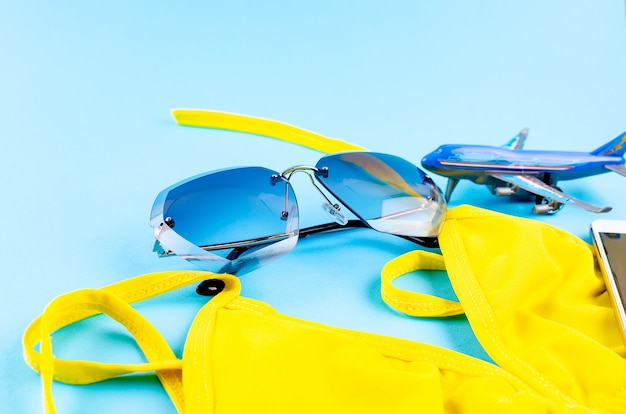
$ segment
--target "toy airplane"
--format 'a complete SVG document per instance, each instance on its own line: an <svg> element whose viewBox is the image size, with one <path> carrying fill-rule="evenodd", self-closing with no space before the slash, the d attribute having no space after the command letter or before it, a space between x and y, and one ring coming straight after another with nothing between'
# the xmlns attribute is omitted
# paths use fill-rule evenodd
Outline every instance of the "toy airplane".
<svg viewBox="0 0 626 414"><path fill-rule="evenodd" d="M591 152L568 152L523 150L523 146L528 135L528 129L524 129L502 147L466 145L443 145L422 159L422 166L429 171L449 178L445 194L447 201L460 179L467 179L487 186L494 195L535 195L536 204L533 208L534 214L545 213L552 214L558 212L565 204L575 206L589 211L598 213L611 211L611 207L598 207L577 199L562 192L556 185L559 180L571 180L613 171L626 176L624 154L626 150L626 132Z"/></svg>

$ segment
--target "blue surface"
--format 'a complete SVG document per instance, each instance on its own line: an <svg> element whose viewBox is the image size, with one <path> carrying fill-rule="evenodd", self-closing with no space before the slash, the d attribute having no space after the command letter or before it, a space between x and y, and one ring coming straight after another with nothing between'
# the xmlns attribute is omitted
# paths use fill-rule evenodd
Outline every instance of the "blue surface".
<svg viewBox="0 0 626 414"><path fill-rule="evenodd" d="M168 112L175 107L216 109L278 120L419 162L422 156L444 143L503 145L523 127L530 127L527 149L590 151L626 129L626 37L623 2L550 1L502 2L497 0L437 2L286 2L204 1L164 4L149 2L22 1L0 3L0 134L3 143L0 158L2 231L0 237L2 291L0 331L0 408L9 413L31 413L41 411L40 378L22 361L20 339L24 329L56 295L84 287L98 287L143 273L191 266L178 258L158 259L151 251L153 237L147 221L155 195L170 184L203 171L238 165L260 165L279 170L299 163L314 164L321 154L280 142L252 136L176 126ZM415 247L408 242L368 230L304 239L291 254L242 278L244 294L270 303L281 312L337 326L399 336L441 345L487 359L462 316L443 321L416 319L393 313L379 297L379 270L386 261ZM82 387L54 384L58 412L172 413L174 409L155 378L133 377ZM139 353L112 322L94 321L58 333L54 352L61 357L117 361L139 361ZM182 351L185 331L202 301L188 289L140 305L142 311L164 332L177 352ZM615 207L604 218L626 218L625 177L608 174L561 184L563 191L594 204ZM493 197L485 188L463 181L454 192L451 205L467 203L530 218L532 205ZM599 215L568 207L554 216L536 217L588 240L588 225ZM303 222L316 220L320 212L318 196L305 180L295 180ZM429 280L417 274L400 282L411 288L454 296L442 273ZM443 188L446 180L433 176Z"/></svg>

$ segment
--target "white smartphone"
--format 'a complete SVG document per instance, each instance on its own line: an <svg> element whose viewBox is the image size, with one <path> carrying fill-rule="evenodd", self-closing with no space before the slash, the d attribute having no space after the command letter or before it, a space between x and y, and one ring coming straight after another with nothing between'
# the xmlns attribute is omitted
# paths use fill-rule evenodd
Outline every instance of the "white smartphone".
<svg viewBox="0 0 626 414"><path fill-rule="evenodd" d="M620 324L622 336L626 344L626 220L594 220L591 225L591 231L593 242L596 248L601 269L604 277L607 290L612 300L616 313L617 319Z"/></svg>

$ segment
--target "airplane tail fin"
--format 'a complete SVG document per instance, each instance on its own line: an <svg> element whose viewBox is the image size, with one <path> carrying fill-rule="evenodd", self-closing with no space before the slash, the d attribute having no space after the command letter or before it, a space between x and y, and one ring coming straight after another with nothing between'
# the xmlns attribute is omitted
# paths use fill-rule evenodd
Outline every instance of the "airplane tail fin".
<svg viewBox="0 0 626 414"><path fill-rule="evenodd" d="M590 152L590 154L600 156L624 156L626 149L626 131L612 140L600 147Z"/></svg>
<svg viewBox="0 0 626 414"><path fill-rule="evenodd" d="M508 142L504 145L502 147L507 149L516 150L520 149L519 150L523 149L526 140L528 136L529 131L528 128L524 128L514 137Z"/></svg>

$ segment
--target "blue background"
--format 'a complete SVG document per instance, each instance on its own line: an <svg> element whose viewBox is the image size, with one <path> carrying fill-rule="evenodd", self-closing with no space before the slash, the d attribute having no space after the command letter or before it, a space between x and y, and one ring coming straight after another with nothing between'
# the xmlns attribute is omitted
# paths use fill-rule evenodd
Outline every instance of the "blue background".
<svg viewBox="0 0 626 414"><path fill-rule="evenodd" d="M236 165L261 165L279 170L297 164L314 164L320 153L261 137L176 126L169 112L175 107L213 109L279 120L375 150L400 155L418 165L422 156L444 142L501 145L523 128L530 127L527 149L591 151L626 129L626 37L623 0L570 0L506 2L496 0L431 2L399 1L277 1L93 2L0 1L0 215L3 224L0 234L0 408L13 413L39 412L41 404L39 376L22 361L20 338L26 327L56 295L84 287L98 287L151 271L192 267L178 258L159 259L151 252L153 237L147 221L155 194L178 180L209 170ZM243 294L266 301L284 313L323 323L430 342L489 360L473 336L464 316L443 320L416 319L397 314L384 305L379 296L379 271L386 261L415 247L410 242L371 231L360 230L339 235L325 235L303 240L290 255L242 278ZM174 408L154 377L134 377L81 387L54 384L54 393L59 413L144 412L172 413ZM113 322L94 320L56 334L55 353L61 357L133 362L141 360L139 353ZM493 197L484 187L462 181L449 204L467 203L554 224L588 241L588 224L600 216L570 207L553 216L531 216L531 204ZM180 354L191 318L203 302L190 287L138 306L164 332L175 350ZM625 177L608 174L559 184L564 191L597 205L614 206L603 218L626 218ZM443 273L430 279L415 273L398 282L408 288L454 297ZM304 222L316 222L320 216L319 199L307 182L294 180ZM446 179L433 177L442 188Z"/></svg>

